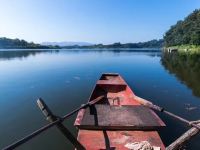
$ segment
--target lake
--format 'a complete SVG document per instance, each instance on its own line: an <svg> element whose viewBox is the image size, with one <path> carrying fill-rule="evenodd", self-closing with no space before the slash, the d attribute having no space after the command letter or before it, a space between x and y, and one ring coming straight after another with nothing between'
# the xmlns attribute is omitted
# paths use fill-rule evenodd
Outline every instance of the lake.
<svg viewBox="0 0 200 150"><path fill-rule="evenodd" d="M142 52L130 50L114 50L110 51L102 50L50 50L46 51L38 50L32 50L0 51L0 145L0 149L9 144L48 123L39 109L36 104L36 100L40 97L44 99L53 112L57 115L62 116L79 106L87 101L97 80L98 80L102 73L109 72L113 72L118 73L122 76L132 89L136 95L150 100L154 103L163 107L170 111L187 119L192 120L200 119L200 56L195 56L190 58L175 55L171 56L162 54L160 51L155 49L150 52L146 50ZM17 149L24 150L42 150L46 149L51 150L60 149L58 150L74 149L71 145L56 128L52 128L21 146ZM165 145L169 145L174 140L189 128L184 124L164 114L157 113L168 126L160 131L161 137ZM200 136L196 136L186 145L186 149L191 150L199 149ZM65 125L76 135L77 131L73 126L76 115L65 121Z"/></svg>

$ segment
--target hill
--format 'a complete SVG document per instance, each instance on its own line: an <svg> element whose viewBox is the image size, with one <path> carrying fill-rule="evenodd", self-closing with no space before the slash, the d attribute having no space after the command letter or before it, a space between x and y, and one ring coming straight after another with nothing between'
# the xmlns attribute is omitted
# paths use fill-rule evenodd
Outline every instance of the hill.
<svg viewBox="0 0 200 150"><path fill-rule="evenodd" d="M32 42L28 42L24 40L16 39L11 39L3 37L1 38L0 39L0 49L49 49L60 48L57 46L46 46L38 44L36 44Z"/></svg>
<svg viewBox="0 0 200 150"><path fill-rule="evenodd" d="M189 15L182 21L178 21L175 25L171 26L171 27L166 33L164 37L164 44L166 47L184 45L193 45L197 46L200 45L200 9L198 9L194 11Z"/></svg>

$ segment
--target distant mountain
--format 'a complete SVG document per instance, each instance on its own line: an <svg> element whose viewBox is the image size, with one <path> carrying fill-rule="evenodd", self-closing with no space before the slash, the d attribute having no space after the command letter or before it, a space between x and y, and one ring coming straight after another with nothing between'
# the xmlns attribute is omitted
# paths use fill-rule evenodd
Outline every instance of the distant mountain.
<svg viewBox="0 0 200 150"><path fill-rule="evenodd" d="M129 43L121 44L120 42L118 43L108 44L110 45L98 44L91 45L81 46L76 45L74 46L75 45L71 46L64 46L61 48L71 49L75 48L86 49L91 49L95 48L99 49L104 48L159 48L163 47L163 39L155 40L155 39L150 41L144 42L133 43Z"/></svg>
<svg viewBox="0 0 200 150"><path fill-rule="evenodd" d="M51 45L56 46L56 45L61 47L70 46L76 46L74 45L81 46L88 46L93 45L93 44L86 42L75 42L66 41L62 42L44 42L40 44L43 45L47 46Z"/></svg>

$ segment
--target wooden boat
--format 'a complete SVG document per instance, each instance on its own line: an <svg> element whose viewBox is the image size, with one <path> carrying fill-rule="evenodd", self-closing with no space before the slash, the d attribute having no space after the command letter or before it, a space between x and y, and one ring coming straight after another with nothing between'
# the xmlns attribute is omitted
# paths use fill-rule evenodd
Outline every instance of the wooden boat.
<svg viewBox="0 0 200 150"><path fill-rule="evenodd" d="M44 101L40 98L36 101L39 107L47 119L51 123L42 127L17 141L3 148L3 150L12 150L52 127L56 125L63 135L79 150L125 150L129 149L134 150L172 150L180 148L183 144L197 134L200 129L200 120L190 121L174 114L161 107L156 105L149 101L136 96L119 74L103 74L96 84L89 101L71 112L62 117L58 117L53 114ZM192 127L176 140L165 148L165 147L157 131L158 128L165 126L162 120L155 114L153 110L162 112ZM79 130L77 140L62 123L66 119L76 113L79 112L75 121L75 125Z"/></svg>
<svg viewBox="0 0 200 150"><path fill-rule="evenodd" d="M143 106L135 99L135 95L127 84L119 74L111 74L103 74L97 82L89 100L90 101L100 96L104 96L102 100L96 104L90 107L80 110L75 121L75 125L78 129L78 135L77 140L88 150L127 150L126 144L131 143L147 141L153 146L159 147L162 150L166 149L157 131L161 127L165 126L162 120L156 115L154 111L148 108Z"/></svg>

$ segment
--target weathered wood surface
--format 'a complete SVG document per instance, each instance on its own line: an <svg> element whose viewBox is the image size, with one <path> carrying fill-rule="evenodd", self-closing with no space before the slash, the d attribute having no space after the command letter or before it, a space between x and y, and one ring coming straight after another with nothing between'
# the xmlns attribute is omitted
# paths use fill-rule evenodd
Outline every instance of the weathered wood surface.
<svg viewBox="0 0 200 150"><path fill-rule="evenodd" d="M181 136L167 147L166 150L176 150L186 142L192 138L193 136L197 135L200 131L200 130L194 127L193 127L187 131ZM200 123L197 124L200 126Z"/></svg>
<svg viewBox="0 0 200 150"><path fill-rule="evenodd" d="M103 131L99 130L100 131L94 130L79 130L78 139L81 143L84 143L84 145L87 149L88 150L131 150L128 148L124 146L128 143L132 143L142 141L147 141L153 146L161 147L161 150L165 150L165 147L162 142L160 138L158 133L154 131L127 131L122 130L118 131L104 130Z"/></svg>
<svg viewBox="0 0 200 150"><path fill-rule="evenodd" d="M124 146L128 143L131 143L141 141L148 141L150 144L154 146L161 147L161 150L165 150L165 147L157 131L155 130L151 131L147 130L130 130L126 129L115 130L89 130L79 129L78 134L78 138L79 142L83 144L86 149L91 150L103 150L107 149L112 150L127 150L129 149ZM134 99L135 95L133 92L127 84L120 75L112 74L103 74L100 79L101 80L106 83L105 84L101 81L96 84L89 100L93 99L100 95L105 95L105 98L99 103L97 104L101 104L121 107L129 105L133 106L137 106L142 104L140 103ZM85 113L85 109L81 109L78 114L75 123L75 127L80 126L81 122L82 122L83 116ZM154 112L154 111L148 108L149 110L153 112L153 114L159 123L165 126L165 125L162 121ZM115 117L110 120L114 120L118 117ZM125 84L125 86L123 85L121 84ZM125 124L124 122L123 127ZM103 81L106 80L108 81ZM114 84L109 84L112 83Z"/></svg>
<svg viewBox="0 0 200 150"><path fill-rule="evenodd" d="M124 106L120 106L100 105L94 105L91 107L89 107L85 109L82 121L81 122L80 126L77 127L80 129L88 129L92 130L99 129L106 129L121 130L119 129L144 130L157 129L162 126L164 126L165 125L161 124L155 116L153 112L148 108L140 105L132 106L134 105Z"/></svg>

